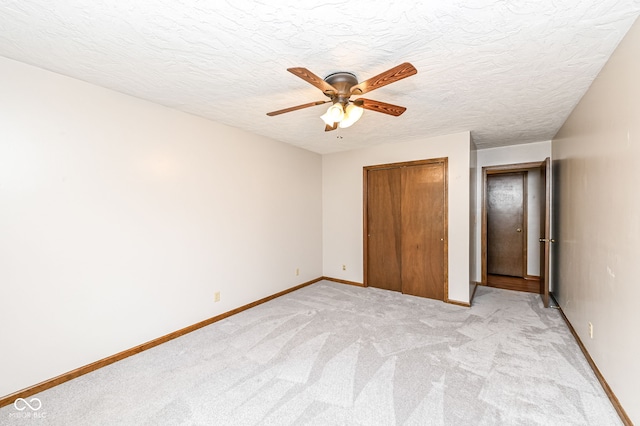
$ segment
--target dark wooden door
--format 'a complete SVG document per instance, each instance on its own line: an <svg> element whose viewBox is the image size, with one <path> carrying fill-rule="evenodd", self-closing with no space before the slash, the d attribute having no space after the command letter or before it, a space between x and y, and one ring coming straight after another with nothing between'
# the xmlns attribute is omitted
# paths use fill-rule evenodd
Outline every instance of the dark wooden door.
<svg viewBox="0 0 640 426"><path fill-rule="evenodd" d="M444 300L444 242L445 232L444 211L445 201L444 180L445 176L443 163L429 164L402 168L401 184L402 188L401 214L402 222L402 289L403 293L440 300Z"/></svg>
<svg viewBox="0 0 640 426"><path fill-rule="evenodd" d="M365 167L365 285L441 300L446 298L446 159Z"/></svg>
<svg viewBox="0 0 640 426"><path fill-rule="evenodd" d="M402 291L401 270L401 236L402 232L401 219L401 169L396 168L369 170L367 174L367 215L368 251L367 274L367 285L388 290Z"/></svg>
<svg viewBox="0 0 640 426"><path fill-rule="evenodd" d="M513 173L504 173L487 175L487 192L486 196L487 208L487 270L488 274L524 277L525 273L525 238L526 232L524 216L525 202L525 172L517 172Z"/></svg>
<svg viewBox="0 0 640 426"><path fill-rule="evenodd" d="M550 158L547 157L541 166L541 201L541 222L540 231L541 235L540 240L541 244L540 261L540 274L541 296L543 301L544 307L549 308L550 278L550 246L553 241L550 236L551 198L551 167Z"/></svg>

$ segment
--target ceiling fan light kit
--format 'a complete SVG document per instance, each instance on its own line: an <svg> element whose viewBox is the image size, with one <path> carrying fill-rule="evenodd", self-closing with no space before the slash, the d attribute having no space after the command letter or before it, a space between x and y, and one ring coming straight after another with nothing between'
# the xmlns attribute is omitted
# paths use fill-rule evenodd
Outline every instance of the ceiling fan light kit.
<svg viewBox="0 0 640 426"><path fill-rule="evenodd" d="M383 113L394 116L400 116L407 108L378 101L360 98L351 101L350 96L358 96L415 74L417 70L409 63L404 63L360 83L359 84L355 75L349 72L339 72L333 73L322 79L305 68L288 68L287 70L321 90L325 96L330 98L326 101L318 101L267 113L268 117L330 102L333 103L320 118L324 121L326 131L349 127L361 118L365 109Z"/></svg>
<svg viewBox="0 0 640 426"><path fill-rule="evenodd" d="M351 126L362 117L364 110L362 107L357 106L353 104L349 104L345 109L345 113L343 119L340 121L339 126L341 128L346 128Z"/></svg>
<svg viewBox="0 0 640 426"><path fill-rule="evenodd" d="M345 112L341 103L335 103L327 109L327 112L320 117L327 125L332 126L337 122L341 122L345 116Z"/></svg>

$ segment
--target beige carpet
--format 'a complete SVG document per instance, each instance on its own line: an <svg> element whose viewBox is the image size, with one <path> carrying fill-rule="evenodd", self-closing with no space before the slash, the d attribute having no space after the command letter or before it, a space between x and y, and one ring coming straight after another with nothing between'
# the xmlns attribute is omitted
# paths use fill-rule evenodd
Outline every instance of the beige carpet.
<svg viewBox="0 0 640 426"><path fill-rule="evenodd" d="M543 309L537 295L479 287L471 309L381 290L320 282L34 396L39 398L43 408L32 412L8 406L0 410L0 424L81 425L496 425L611 425L622 424L557 310Z"/></svg>

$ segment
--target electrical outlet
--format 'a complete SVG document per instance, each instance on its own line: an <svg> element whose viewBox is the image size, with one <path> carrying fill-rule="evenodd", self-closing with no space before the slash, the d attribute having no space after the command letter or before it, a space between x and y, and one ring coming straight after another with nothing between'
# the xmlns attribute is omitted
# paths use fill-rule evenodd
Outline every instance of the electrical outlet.
<svg viewBox="0 0 640 426"><path fill-rule="evenodd" d="M299 276L300 273L299 268L296 268L295 274L297 275L295 276Z"/></svg>
<svg viewBox="0 0 640 426"><path fill-rule="evenodd" d="M218 291L214 293L214 302L219 302L220 300L220 292Z"/></svg>
<svg viewBox="0 0 640 426"><path fill-rule="evenodd" d="M346 271L346 265L343 264L342 266L342 270L345 271Z"/></svg>
<svg viewBox="0 0 640 426"><path fill-rule="evenodd" d="M590 322L588 322L589 334L590 338L593 339L593 324Z"/></svg>

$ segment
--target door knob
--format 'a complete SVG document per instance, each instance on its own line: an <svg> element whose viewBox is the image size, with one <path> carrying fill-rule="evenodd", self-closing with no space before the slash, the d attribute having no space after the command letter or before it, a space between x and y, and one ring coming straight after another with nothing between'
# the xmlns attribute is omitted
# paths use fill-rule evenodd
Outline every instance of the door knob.
<svg viewBox="0 0 640 426"><path fill-rule="evenodd" d="M522 232L522 229L521 228L517 228L516 231L517 232Z"/></svg>

